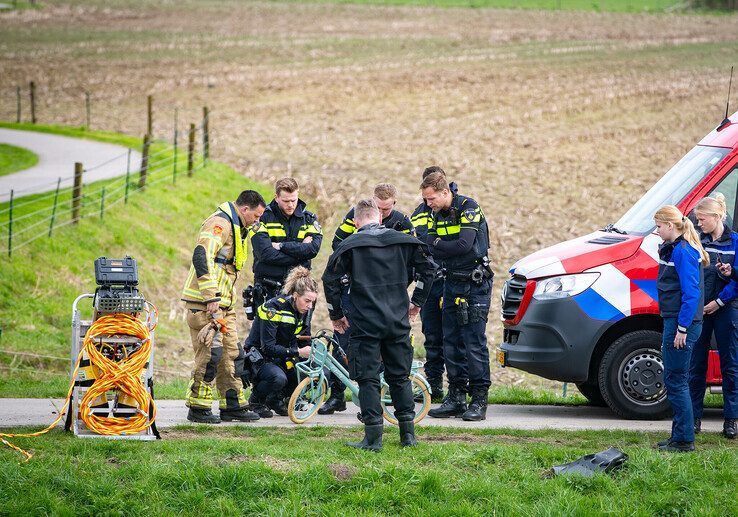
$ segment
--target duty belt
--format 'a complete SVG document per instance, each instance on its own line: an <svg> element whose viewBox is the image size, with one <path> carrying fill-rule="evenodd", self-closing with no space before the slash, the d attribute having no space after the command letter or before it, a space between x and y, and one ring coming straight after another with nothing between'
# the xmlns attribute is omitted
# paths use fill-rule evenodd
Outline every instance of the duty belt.
<svg viewBox="0 0 738 517"><path fill-rule="evenodd" d="M230 265L234 264L234 259L233 257L229 259L224 259L220 257L215 257L214 262L219 264Z"/></svg>

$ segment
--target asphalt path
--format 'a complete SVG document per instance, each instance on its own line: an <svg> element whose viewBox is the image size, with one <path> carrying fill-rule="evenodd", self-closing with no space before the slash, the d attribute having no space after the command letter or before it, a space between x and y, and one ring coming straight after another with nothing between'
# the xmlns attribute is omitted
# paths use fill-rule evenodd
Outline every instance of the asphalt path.
<svg viewBox="0 0 738 517"><path fill-rule="evenodd" d="M0 202L9 200L11 188L16 197L51 191L56 188L58 178L62 178L61 188L73 186L74 162L80 162L84 165L83 182L88 183L99 180L113 178L125 174L128 164L128 148L118 145L39 132L0 128L0 142L27 149L38 155L40 161L33 167L8 175L0 176ZM131 151L131 170L138 170L141 159L140 152Z"/></svg>
<svg viewBox="0 0 738 517"><path fill-rule="evenodd" d="M486 420L479 422L465 422L460 419L436 419L427 417L418 425L422 426L467 428L471 429L502 428L525 430L553 429L568 430L621 430L669 433L671 426L671 420L646 421L626 420L618 418L608 409L588 406L557 406L489 405ZM0 427L45 426L51 423L63 406L64 401L59 399L8 399L0 399ZM162 429L189 423L186 418L187 410L183 400L158 400L157 405L157 426ZM356 417L358 408L349 401L346 411L325 416L317 415L302 426L348 427L360 425ZM721 432L723 422L720 410L706 409L702 428L706 432ZM276 416L253 423L236 425L290 427L298 427L286 417ZM234 425L229 422L219 425Z"/></svg>

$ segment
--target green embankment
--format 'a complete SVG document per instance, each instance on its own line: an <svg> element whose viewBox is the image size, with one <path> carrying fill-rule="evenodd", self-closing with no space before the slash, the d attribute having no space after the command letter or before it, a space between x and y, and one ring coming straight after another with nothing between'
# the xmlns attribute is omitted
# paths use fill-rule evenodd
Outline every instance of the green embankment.
<svg viewBox="0 0 738 517"><path fill-rule="evenodd" d="M31 151L23 148L6 144L0 143L0 176L10 174L30 168L38 163L38 156Z"/></svg>

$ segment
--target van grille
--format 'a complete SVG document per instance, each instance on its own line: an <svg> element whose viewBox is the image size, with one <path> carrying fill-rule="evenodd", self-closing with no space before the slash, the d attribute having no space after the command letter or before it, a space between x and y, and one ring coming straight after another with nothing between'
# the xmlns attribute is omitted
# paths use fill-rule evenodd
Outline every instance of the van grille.
<svg viewBox="0 0 738 517"><path fill-rule="evenodd" d="M505 320L513 320L516 316L521 304L526 287L527 281L525 277L518 275L513 275L506 283L503 289L502 302L502 318Z"/></svg>

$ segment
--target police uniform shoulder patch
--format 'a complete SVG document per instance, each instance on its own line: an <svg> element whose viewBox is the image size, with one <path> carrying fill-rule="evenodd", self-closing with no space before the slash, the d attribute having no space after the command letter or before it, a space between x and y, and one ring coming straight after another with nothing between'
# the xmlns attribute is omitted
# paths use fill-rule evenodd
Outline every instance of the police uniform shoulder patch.
<svg viewBox="0 0 738 517"><path fill-rule="evenodd" d="M276 314L276 311L272 308L267 308L266 311L267 318L271 320L272 319L273 319Z"/></svg>
<svg viewBox="0 0 738 517"><path fill-rule="evenodd" d="M321 227L317 219L315 219L312 224L317 231L321 231Z"/></svg>
<svg viewBox="0 0 738 517"><path fill-rule="evenodd" d="M476 216L476 211L473 209L467 209L462 212L462 217L465 218L470 221L473 221Z"/></svg>
<svg viewBox="0 0 738 517"><path fill-rule="evenodd" d="M251 225L251 230L255 232L260 230L262 226L262 223L259 221L257 221Z"/></svg>

